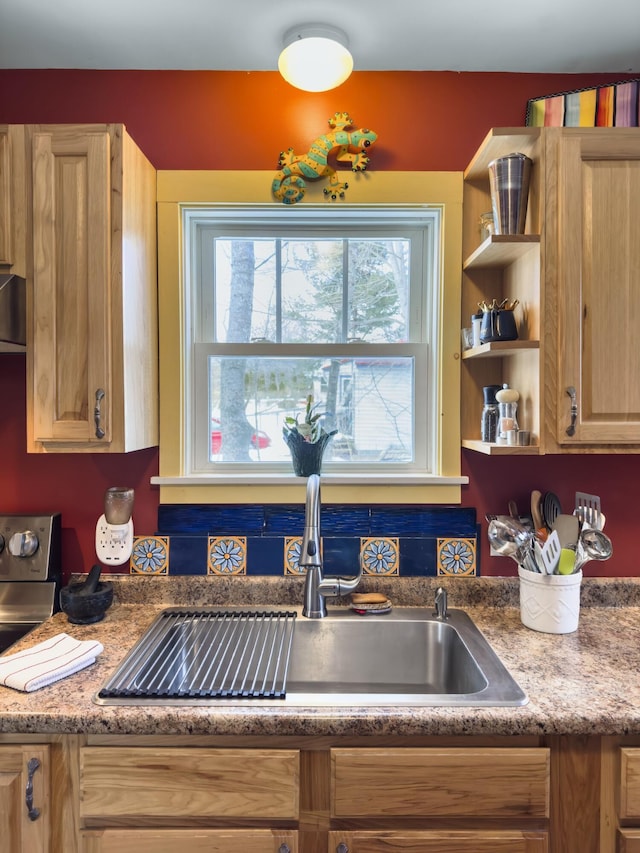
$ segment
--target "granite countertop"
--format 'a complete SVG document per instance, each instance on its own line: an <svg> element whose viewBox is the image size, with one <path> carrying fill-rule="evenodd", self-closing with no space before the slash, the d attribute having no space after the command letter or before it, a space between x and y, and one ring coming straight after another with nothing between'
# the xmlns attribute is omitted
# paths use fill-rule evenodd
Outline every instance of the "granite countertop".
<svg viewBox="0 0 640 853"><path fill-rule="evenodd" d="M585 579L582 583L579 628L574 634L554 635L535 632L521 625L518 601L518 580L511 578L461 579L441 581L434 579L380 579L374 586L392 596L395 606L431 605L437 585L447 587L450 607L466 609L529 699L527 706L504 708L355 707L351 708L285 707L266 702L221 707L108 707L96 705L91 699L161 609L169 605L238 604L288 605L302 603L301 579L114 578L115 602L102 622L87 626L71 625L63 613L57 613L11 651L15 651L62 632L80 639L98 639L105 648L94 665L59 682L29 694L0 686L0 733L271 735L411 735L640 734L640 579Z"/></svg>

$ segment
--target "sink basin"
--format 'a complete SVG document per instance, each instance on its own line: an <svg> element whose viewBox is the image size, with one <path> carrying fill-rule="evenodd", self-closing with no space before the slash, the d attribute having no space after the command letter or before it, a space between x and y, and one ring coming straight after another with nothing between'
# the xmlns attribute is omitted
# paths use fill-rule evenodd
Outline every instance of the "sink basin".
<svg viewBox="0 0 640 853"><path fill-rule="evenodd" d="M194 634L193 623L175 625L157 638L156 620L94 699L98 704L115 705L196 704L216 705L268 703L281 706L514 706L525 704L528 700L469 616L463 610L449 609L446 620L438 619L427 608L396 608L389 614L360 616L346 609L335 609L322 619L306 619L296 607L289 612L291 628L276 629L273 641L286 671L286 658L289 654L285 698L262 698L266 693L258 691L257 698L244 698L245 684L256 681L258 653L241 648L246 641L234 638L223 651L212 627ZM206 680L216 667L218 671L240 670L241 688L229 693L230 697L206 695ZM163 684L185 684L188 695L162 695L141 689L151 675L161 674ZM163 613L181 616L187 614L220 615L220 608L174 608ZM117 695L109 689L122 673L131 673L128 695ZM257 608L224 608L225 615L256 614ZM214 629L220 632L229 631L226 621L223 627Z"/></svg>
<svg viewBox="0 0 640 853"><path fill-rule="evenodd" d="M391 614L376 616L355 616L341 610L321 620L297 620L287 678L287 700L305 704L313 697L315 704L444 706L483 705L504 706L525 704L527 698L500 661L485 638L464 611L449 609L446 622L436 618L425 608L396 608Z"/></svg>

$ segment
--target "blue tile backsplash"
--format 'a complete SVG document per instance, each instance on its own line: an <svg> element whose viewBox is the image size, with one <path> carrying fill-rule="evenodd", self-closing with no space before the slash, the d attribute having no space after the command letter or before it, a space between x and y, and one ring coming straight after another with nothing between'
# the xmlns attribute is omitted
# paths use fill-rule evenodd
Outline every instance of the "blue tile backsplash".
<svg viewBox="0 0 640 853"><path fill-rule="evenodd" d="M254 505L166 504L159 507L157 533L137 536L130 565L130 573L160 575L204 575L208 574L262 576L298 573L299 548L304 524L304 505ZM322 552L326 574L354 575L362 553L365 573L380 576L480 576L479 528L474 508L406 505L323 505L321 514Z"/></svg>

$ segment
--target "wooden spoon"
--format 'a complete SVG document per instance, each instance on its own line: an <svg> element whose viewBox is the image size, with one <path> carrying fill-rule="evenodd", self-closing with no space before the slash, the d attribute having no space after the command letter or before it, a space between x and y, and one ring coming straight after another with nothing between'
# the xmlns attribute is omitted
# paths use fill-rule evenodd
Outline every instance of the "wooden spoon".
<svg viewBox="0 0 640 853"><path fill-rule="evenodd" d="M548 535L548 529L544 522L542 514L542 493L536 489L531 492L531 514L537 539L542 542L546 542Z"/></svg>

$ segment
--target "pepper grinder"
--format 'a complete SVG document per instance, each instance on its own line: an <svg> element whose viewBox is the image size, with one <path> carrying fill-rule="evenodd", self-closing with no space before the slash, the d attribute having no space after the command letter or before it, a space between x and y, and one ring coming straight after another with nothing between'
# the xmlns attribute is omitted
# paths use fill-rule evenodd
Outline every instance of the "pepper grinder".
<svg viewBox="0 0 640 853"><path fill-rule="evenodd" d="M496 393L496 397L499 407L499 430L498 439L500 443L516 445L518 428L517 415L518 402L520 394L517 390L509 388L508 384L504 383L502 389Z"/></svg>
<svg viewBox="0 0 640 853"><path fill-rule="evenodd" d="M498 434L499 407L496 398L496 393L501 390L501 385L491 385L483 387L484 404L481 416L481 441L488 443L496 443Z"/></svg>

